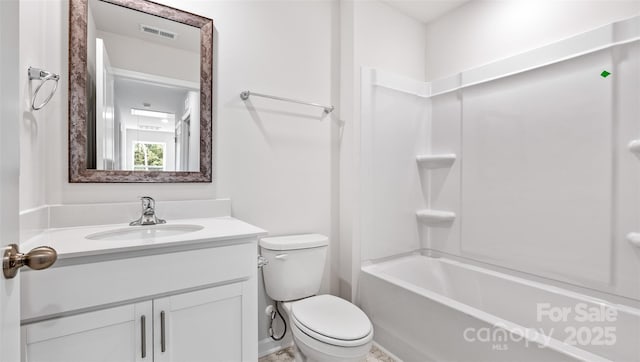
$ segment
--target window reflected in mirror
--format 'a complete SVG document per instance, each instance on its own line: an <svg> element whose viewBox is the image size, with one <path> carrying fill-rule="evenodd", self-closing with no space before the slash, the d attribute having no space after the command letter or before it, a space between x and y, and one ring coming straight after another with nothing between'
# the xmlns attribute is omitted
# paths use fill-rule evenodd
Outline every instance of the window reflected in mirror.
<svg viewBox="0 0 640 362"><path fill-rule="evenodd" d="M163 18L99 0L89 0L87 24L87 169L100 170L161 171L200 171L200 28Z"/></svg>

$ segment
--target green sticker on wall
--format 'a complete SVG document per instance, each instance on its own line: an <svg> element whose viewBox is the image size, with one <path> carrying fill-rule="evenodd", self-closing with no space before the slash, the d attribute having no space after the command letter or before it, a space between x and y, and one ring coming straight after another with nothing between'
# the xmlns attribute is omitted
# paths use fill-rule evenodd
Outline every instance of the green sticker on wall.
<svg viewBox="0 0 640 362"><path fill-rule="evenodd" d="M607 78L610 74L611 76L611 73L605 70L603 70L602 73L599 74L604 78Z"/></svg>

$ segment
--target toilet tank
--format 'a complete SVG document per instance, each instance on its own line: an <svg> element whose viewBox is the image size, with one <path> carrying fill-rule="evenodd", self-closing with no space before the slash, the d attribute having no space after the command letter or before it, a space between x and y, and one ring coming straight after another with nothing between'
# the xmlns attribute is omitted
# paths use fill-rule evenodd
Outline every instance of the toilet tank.
<svg viewBox="0 0 640 362"><path fill-rule="evenodd" d="M293 235L262 238L259 243L262 255L269 262L262 269L266 291L270 298L277 301L287 301L300 299L317 294L320 288L324 271L328 240L326 236L318 234L303 234L299 235Z"/></svg>

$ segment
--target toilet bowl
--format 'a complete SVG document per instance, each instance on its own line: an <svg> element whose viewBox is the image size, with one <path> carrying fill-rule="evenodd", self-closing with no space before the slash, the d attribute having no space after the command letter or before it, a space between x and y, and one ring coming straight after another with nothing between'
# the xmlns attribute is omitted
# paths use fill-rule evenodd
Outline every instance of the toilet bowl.
<svg viewBox="0 0 640 362"><path fill-rule="evenodd" d="M297 350L296 357L298 361L360 361L364 360L372 345L373 331L371 324L368 318L359 308L345 300L331 295L319 295L292 302L283 303L284 309L288 317L290 327Z"/></svg>
<svg viewBox="0 0 640 362"><path fill-rule="evenodd" d="M371 347L373 336L373 326L364 312L352 303L332 295L316 295L319 290L325 263L328 240L325 236L317 234L306 234L264 238L260 240L261 253L268 263L262 268L267 294L273 299L281 302L293 337L295 349L295 357L297 362L364 361Z"/></svg>

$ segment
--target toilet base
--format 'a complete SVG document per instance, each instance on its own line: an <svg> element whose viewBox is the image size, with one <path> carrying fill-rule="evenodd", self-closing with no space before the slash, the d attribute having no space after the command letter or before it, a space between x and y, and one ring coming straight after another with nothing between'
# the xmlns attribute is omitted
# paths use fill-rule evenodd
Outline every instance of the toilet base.
<svg viewBox="0 0 640 362"><path fill-rule="evenodd" d="M294 347L294 358L296 362L361 362L366 361L366 358L373 344L371 336L366 339L370 340L364 344L359 346L349 347L336 346L321 342L309 336L297 327L291 317L291 308L292 302L282 302L287 320L293 337Z"/></svg>
<svg viewBox="0 0 640 362"><path fill-rule="evenodd" d="M313 358L306 355L294 344L294 361L297 362L366 362L366 355L362 357L352 359L348 359L325 355L323 354L319 356L317 355L315 356L321 358Z"/></svg>
<svg viewBox="0 0 640 362"><path fill-rule="evenodd" d="M309 360L300 350L294 342L293 348L294 356L294 361L297 362L308 362Z"/></svg>
<svg viewBox="0 0 640 362"><path fill-rule="evenodd" d="M327 344L318 341L305 334L293 325L292 330L294 345L295 362L361 362L366 360L366 357L372 346L372 341L360 346L354 347L340 347Z"/></svg>

